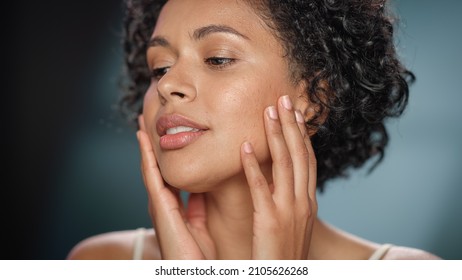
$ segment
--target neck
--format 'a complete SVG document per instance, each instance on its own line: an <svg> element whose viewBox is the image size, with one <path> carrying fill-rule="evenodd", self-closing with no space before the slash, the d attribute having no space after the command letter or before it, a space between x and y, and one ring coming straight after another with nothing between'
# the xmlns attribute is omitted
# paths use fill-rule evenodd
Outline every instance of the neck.
<svg viewBox="0 0 462 280"><path fill-rule="evenodd" d="M242 178L227 182L223 182L212 191L205 194L205 199L207 214L207 224L211 237L214 241L217 254L217 259L250 259L251 255L253 234L253 204L246 178L243 175ZM374 244L350 235L324 223L316 218L313 227L308 259L366 259L373 252Z"/></svg>
<svg viewBox="0 0 462 280"><path fill-rule="evenodd" d="M253 205L249 187L245 178L241 178L240 180L236 180L222 184L213 191L206 194L206 204L208 216L207 222L210 233L216 245L217 255L217 259L250 259L251 254L253 231Z"/></svg>

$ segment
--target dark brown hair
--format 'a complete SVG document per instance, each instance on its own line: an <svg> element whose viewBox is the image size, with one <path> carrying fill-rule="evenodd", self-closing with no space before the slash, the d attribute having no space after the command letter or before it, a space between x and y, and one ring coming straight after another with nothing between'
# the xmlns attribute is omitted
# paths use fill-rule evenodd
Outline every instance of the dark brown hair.
<svg viewBox="0 0 462 280"><path fill-rule="evenodd" d="M349 169L361 167L369 158L377 157L372 169L382 160L388 140L388 136L384 122L386 118L400 116L407 105L409 92L408 84L414 80L414 75L402 65L395 50L393 34L394 28L392 19L387 10L385 0L276 0L244 1L253 7L258 15L268 24L285 49L292 74L296 81L305 80L308 84L307 97L318 106L317 115L306 123L308 127L317 131L312 140L318 163L318 187L322 189L327 180L341 176L347 176ZM126 93L121 102L121 109L132 121L141 113L143 96L149 85L151 77L146 64L146 47L161 9L166 1L126 0L126 14L124 24L124 44L127 79L125 85Z"/></svg>

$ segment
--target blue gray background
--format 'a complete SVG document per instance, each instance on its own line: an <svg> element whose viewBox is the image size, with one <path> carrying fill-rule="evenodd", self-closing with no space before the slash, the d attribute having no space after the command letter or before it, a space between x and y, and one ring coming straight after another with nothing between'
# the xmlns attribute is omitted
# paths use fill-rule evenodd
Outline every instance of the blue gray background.
<svg viewBox="0 0 462 280"><path fill-rule="evenodd" d="M11 166L6 175L12 177L16 183L8 188L9 207L2 212L11 229L7 232L17 245L2 258L62 259L77 242L89 236L103 232L151 226L147 211L147 200L139 170L139 156L134 128L129 127L118 115L113 106L120 96L117 81L122 61L122 51L119 45L120 37L121 4L104 1L89 5L90 1L76 1L65 4L51 1L48 5L58 7L62 13L51 14L46 4L18 4L17 15L24 23L13 28L20 60L11 60L13 73L11 87L13 107L4 110L12 124L3 140L12 147ZM454 0L436 1L424 0L418 1L394 1L394 9L400 17L397 42L400 53L406 64L417 75L417 81L412 88L409 106L402 118L388 122L391 141L384 162L369 176L365 169L357 171L349 180L337 180L329 184L325 193L319 195L319 216L326 221L347 231L377 242L422 248L447 259L462 259L462 187L462 124L461 64L462 35L462 2Z"/></svg>

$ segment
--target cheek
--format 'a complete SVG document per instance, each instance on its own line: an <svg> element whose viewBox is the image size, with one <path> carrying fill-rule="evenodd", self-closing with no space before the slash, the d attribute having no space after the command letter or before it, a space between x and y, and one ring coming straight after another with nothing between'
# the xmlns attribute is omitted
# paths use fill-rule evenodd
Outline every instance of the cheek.
<svg viewBox="0 0 462 280"><path fill-rule="evenodd" d="M240 145L245 141L251 142L254 148L259 161L262 162L269 160L269 153L264 126L264 110L269 106L276 106L278 97L284 94L281 91L279 80L272 79L273 83L267 82L272 80L265 75L247 75L250 77L258 77L262 76L262 78L242 78L238 80L229 81L220 84L234 85L224 90L222 86L218 86L213 89L222 90L213 100L213 104L209 104L208 108L217 108L210 112L210 116L220 116L221 125L226 126L226 134L221 136L223 141L227 142L230 152L239 154Z"/></svg>

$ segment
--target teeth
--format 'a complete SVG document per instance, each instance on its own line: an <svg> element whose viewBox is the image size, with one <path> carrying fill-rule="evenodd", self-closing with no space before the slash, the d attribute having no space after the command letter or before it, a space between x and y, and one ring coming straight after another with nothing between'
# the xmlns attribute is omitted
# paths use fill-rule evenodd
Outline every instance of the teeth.
<svg viewBox="0 0 462 280"><path fill-rule="evenodd" d="M177 126L179 127L175 127L167 129L166 134L168 135L175 134L183 132L197 132L200 130L198 129L185 126Z"/></svg>

